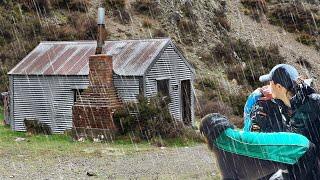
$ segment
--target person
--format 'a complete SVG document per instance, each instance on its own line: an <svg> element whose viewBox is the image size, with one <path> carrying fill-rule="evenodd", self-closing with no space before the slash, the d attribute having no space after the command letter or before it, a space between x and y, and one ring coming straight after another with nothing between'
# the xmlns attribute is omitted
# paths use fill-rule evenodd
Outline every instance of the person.
<svg viewBox="0 0 320 180"><path fill-rule="evenodd" d="M313 157L317 160L317 165L313 171L314 175L313 179L320 179L320 170L319 166L320 162L320 95L307 83L301 79L297 70L293 66L285 64L279 64L272 69L269 73L260 77L259 80L262 82L268 82L271 89L272 98L279 100L288 111L286 113L282 112L283 108L280 108L280 111L284 128L284 131L296 133L300 134L308 138L316 147L317 156Z"/></svg>
<svg viewBox="0 0 320 180"><path fill-rule="evenodd" d="M301 134L305 136L319 148L320 146L320 95L316 93L316 91L305 83L299 77L299 73L293 66L285 64L279 64L272 69L269 74L263 75L258 79L262 82L270 82L270 85L273 98L281 100L284 105L289 108L290 112L287 117L283 116L285 125L287 131Z"/></svg>
<svg viewBox="0 0 320 180"><path fill-rule="evenodd" d="M245 104L244 111L244 124L243 131L270 132L281 132L285 131L285 129L282 120L282 114L286 113L287 109L283 104L280 100L274 99L272 97L271 91L269 86L264 86L261 88L259 88L250 94ZM283 109L281 114L280 109Z"/></svg>
<svg viewBox="0 0 320 180"><path fill-rule="evenodd" d="M216 156L221 173L223 179L290 179L312 179L313 175L313 170L316 165L316 161L314 157L316 153L314 144L311 142L304 136L294 133L288 133L284 132L280 133L266 133L242 131L235 129L234 127L224 115L212 113L206 116L202 120L200 126L200 131L205 137L209 148Z"/></svg>
<svg viewBox="0 0 320 180"><path fill-rule="evenodd" d="M244 126L243 130L246 131L274 132L280 132L287 131L286 127L288 123L284 121L290 118L290 108L284 104L281 100L276 98L272 98L272 94L270 85L257 89L252 93L251 93L248 98L244 108ZM299 86L304 86L309 88L307 89L312 89L311 87L312 83L312 79L306 79L302 80L299 76L298 78L300 82ZM296 69L289 65L281 64L278 66L282 66L289 67L294 72L295 76L298 76L298 73Z"/></svg>

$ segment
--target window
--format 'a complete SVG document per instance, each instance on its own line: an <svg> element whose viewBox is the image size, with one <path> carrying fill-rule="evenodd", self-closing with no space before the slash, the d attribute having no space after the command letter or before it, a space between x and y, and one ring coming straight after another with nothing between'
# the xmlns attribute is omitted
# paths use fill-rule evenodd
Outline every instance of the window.
<svg viewBox="0 0 320 180"><path fill-rule="evenodd" d="M162 95L160 96L170 97L169 90L169 79L164 79L162 80L157 80L157 86L158 94Z"/></svg>
<svg viewBox="0 0 320 180"><path fill-rule="evenodd" d="M85 90L81 89L73 89L74 98L74 102L76 102L78 98L83 92Z"/></svg>

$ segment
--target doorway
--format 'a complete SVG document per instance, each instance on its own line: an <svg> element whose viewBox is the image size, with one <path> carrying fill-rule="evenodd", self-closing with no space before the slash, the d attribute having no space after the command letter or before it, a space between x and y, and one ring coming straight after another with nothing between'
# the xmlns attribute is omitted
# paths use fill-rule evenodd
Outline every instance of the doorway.
<svg viewBox="0 0 320 180"><path fill-rule="evenodd" d="M191 112L191 81L189 80L184 80L182 81L181 82L181 99L182 119L185 125L192 125Z"/></svg>

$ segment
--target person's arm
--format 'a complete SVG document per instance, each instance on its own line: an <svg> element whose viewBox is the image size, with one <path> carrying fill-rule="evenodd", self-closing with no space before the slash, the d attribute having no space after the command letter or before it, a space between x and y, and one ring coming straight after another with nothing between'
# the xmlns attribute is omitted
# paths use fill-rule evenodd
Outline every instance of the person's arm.
<svg viewBox="0 0 320 180"><path fill-rule="evenodd" d="M271 90L269 86L265 86L261 88L259 88L257 89L250 94L248 98L244 107L244 117L243 115L244 121L244 125L243 130L246 131L251 131L252 127L252 122L251 113L255 104L256 104L259 99L269 100L272 99Z"/></svg>
<svg viewBox="0 0 320 180"><path fill-rule="evenodd" d="M250 114L253 108L256 103L262 96L262 94L260 89L261 88L257 89L250 94L245 104L244 109L244 116L243 114L244 120L244 124L243 131L251 131L252 126L252 122L251 119Z"/></svg>

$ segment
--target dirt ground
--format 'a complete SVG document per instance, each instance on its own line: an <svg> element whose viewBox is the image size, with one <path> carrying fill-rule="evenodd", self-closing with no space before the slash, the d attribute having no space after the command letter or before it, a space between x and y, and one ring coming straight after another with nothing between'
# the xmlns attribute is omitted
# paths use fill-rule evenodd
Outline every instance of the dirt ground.
<svg viewBox="0 0 320 180"><path fill-rule="evenodd" d="M192 147L184 147L154 148L150 150L131 153L122 152L117 149L111 148L86 148L83 153L78 155L72 154L66 154L54 155L44 152L35 156L23 152L17 153L2 153L0 147L0 179L88 179L219 179L220 177L212 154L205 145L199 145ZM93 176L88 176L87 173L95 175Z"/></svg>

